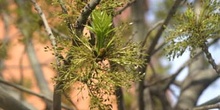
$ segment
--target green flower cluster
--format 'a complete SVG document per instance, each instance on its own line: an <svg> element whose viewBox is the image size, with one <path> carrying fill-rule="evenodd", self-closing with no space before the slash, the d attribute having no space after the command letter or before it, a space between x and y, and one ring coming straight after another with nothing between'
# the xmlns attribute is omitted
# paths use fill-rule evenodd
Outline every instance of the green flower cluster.
<svg viewBox="0 0 220 110"><path fill-rule="evenodd" d="M95 45L92 45L87 38L75 36L80 43L81 44L77 46L73 46L69 43L63 43L63 47L68 48L67 50L63 48L59 51L67 54L66 59L68 59L67 64L56 69L60 72L60 76L54 79L63 84L63 89L69 88L72 84L76 82L80 82L84 84L89 90L89 94L91 97L91 108L98 108L102 109L111 108L109 104L105 103L109 99L103 97L109 96L114 94L115 88L116 86L125 87L130 87L131 83L140 79L140 75L137 71L137 67L144 65L144 61L138 57L141 55L140 50L139 44L134 43L130 41L124 41L122 38L121 27L113 28L112 23L112 17L107 12L103 11L94 10L91 16L92 21L91 26L86 26L95 36Z"/></svg>
<svg viewBox="0 0 220 110"><path fill-rule="evenodd" d="M220 33L220 9L219 11L220 2L217 0L203 0L201 4L201 9L199 14L195 11L195 7L194 7L190 4L189 3L188 7L185 12L181 14L174 17L174 25L173 23L172 28L168 29L168 36L166 37L166 41L168 45L165 50L168 52L168 57L169 59L173 59L180 56L184 53L186 49L189 49L194 55L195 49L199 48L203 48L203 47L206 43L208 39L213 39L217 38L219 33Z"/></svg>

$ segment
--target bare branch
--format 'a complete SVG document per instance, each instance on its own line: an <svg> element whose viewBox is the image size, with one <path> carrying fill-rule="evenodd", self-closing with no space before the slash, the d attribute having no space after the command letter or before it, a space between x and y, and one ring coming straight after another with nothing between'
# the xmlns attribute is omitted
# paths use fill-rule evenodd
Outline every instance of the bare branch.
<svg viewBox="0 0 220 110"><path fill-rule="evenodd" d="M145 59L147 59L145 63L149 63L150 62L150 58L154 50L156 45L157 45L157 43L165 28L164 26L166 26L169 22L172 17L175 13L177 9L182 1L183 0L176 0L169 12L164 22L163 23L163 24L159 29L153 41L147 51L147 55L149 55L144 58ZM144 83L144 79L142 79L139 83L138 91L139 91L138 95L139 107L141 107L141 109L139 110L144 110L144 107L142 106L146 105L144 103L144 97L143 99L144 94L143 92L145 87ZM141 67L143 68L139 68L140 73L145 73L146 71L146 66Z"/></svg>
<svg viewBox="0 0 220 110"><path fill-rule="evenodd" d="M120 14L126 9L136 2L136 0L135 0L128 2L126 5L115 13L114 16L116 16Z"/></svg>
<svg viewBox="0 0 220 110"><path fill-rule="evenodd" d="M217 108L219 109L220 108L220 104L218 102L217 104L213 104L204 106L198 107L193 108L192 110L203 110L216 109L214 108L218 109ZM191 110L190 108L189 110Z"/></svg>
<svg viewBox="0 0 220 110"><path fill-rule="evenodd" d="M202 47L203 52L205 53L206 57L207 58L209 63L211 64L213 68L219 76L220 74L220 69L219 69L217 64L215 62L210 52L209 52L207 44L204 43Z"/></svg>
<svg viewBox="0 0 220 110"><path fill-rule="evenodd" d="M168 84L167 82L167 86L165 83L166 87L163 89L167 89L171 83L174 83L172 82L176 80L175 79L180 73L184 68L196 60L196 58L200 56L203 52L201 51L197 53L194 57L187 61L175 72L170 76L156 81L152 83L145 86L146 87L152 86L158 83L166 80L170 80ZM210 44L207 45L210 46L218 41L218 39L213 40Z"/></svg>
<svg viewBox="0 0 220 110"><path fill-rule="evenodd" d="M53 100L42 94L39 94L32 91L28 89L23 87L24 86L17 85L6 81L1 78L0 79L0 83L2 83L3 84L14 88L27 93L38 97L42 99L52 103L53 101ZM67 105L62 105L62 107L69 110L74 110L72 109L71 108L66 106Z"/></svg>
<svg viewBox="0 0 220 110"><path fill-rule="evenodd" d="M38 83L37 83L39 86L41 92L46 95L52 97L52 93L48 86L48 82L46 80L44 76L43 71L36 55L33 45L31 40L28 40L26 43L28 57L30 61L32 68L34 72L35 77Z"/></svg>
<svg viewBox="0 0 220 110"><path fill-rule="evenodd" d="M218 103L219 101L220 103L220 95L216 97L200 105L200 106L204 106Z"/></svg>
<svg viewBox="0 0 220 110"><path fill-rule="evenodd" d="M164 20L162 20L158 22L151 27L148 31L145 37L144 42L143 41L141 48L142 46L142 48L146 45L148 36L150 35L152 31L156 29L157 27L162 25L164 22Z"/></svg>
<svg viewBox="0 0 220 110"><path fill-rule="evenodd" d="M161 44L155 49L154 50L152 53L152 55L153 55L163 48L166 44L165 42Z"/></svg>
<svg viewBox="0 0 220 110"><path fill-rule="evenodd" d="M68 12L64 3L63 0L58 0L59 3L61 7L62 11L64 14L68 14ZM71 33L73 32L73 29L74 27L71 22L70 18L67 18L65 19L68 27Z"/></svg>
<svg viewBox="0 0 220 110"><path fill-rule="evenodd" d="M23 58L26 52L26 47L25 47L22 53L20 58L19 59L19 72L20 70L19 74L20 72L20 78L21 76L19 84L22 85L23 83L24 76L23 71Z"/></svg>
<svg viewBox="0 0 220 110"><path fill-rule="evenodd" d="M36 2L35 0L31 0L31 1L33 4L35 8L35 9L38 13L43 21L44 25L50 39L52 45L55 51L55 55L57 53L56 50L57 46L54 35L53 34L47 20L43 12L40 7Z"/></svg>
<svg viewBox="0 0 220 110"><path fill-rule="evenodd" d="M26 52L26 46L25 46L20 58L19 59L19 67L20 79L19 84L22 85L24 84L24 74L23 69L24 71L23 66L23 58ZM20 94L20 98L22 99L23 98L23 94Z"/></svg>
<svg viewBox="0 0 220 110"><path fill-rule="evenodd" d="M52 33L53 31L54 33L59 35L61 37L65 39L72 39L70 37L61 32L58 32L60 31L55 28L50 28L52 29Z"/></svg>
<svg viewBox="0 0 220 110"><path fill-rule="evenodd" d="M4 109L5 110L31 110L25 106L24 105L20 103L21 102L17 100L11 96L5 91L1 88L0 91L0 97L1 95L0 100L0 108Z"/></svg>
<svg viewBox="0 0 220 110"><path fill-rule="evenodd" d="M148 53L149 57L151 55L155 47L156 46L158 41L162 34L165 28L165 26L167 26L170 21L172 17L175 13L180 4L183 0L176 0L169 12L161 27L159 29L156 35L155 36L155 37L150 46L147 53Z"/></svg>
<svg viewBox="0 0 220 110"><path fill-rule="evenodd" d="M157 74L157 73L152 63L150 62L149 61L149 65L153 74L153 75Z"/></svg>
<svg viewBox="0 0 220 110"><path fill-rule="evenodd" d="M35 0L31 0L31 1L33 4L36 10L40 16L43 21L45 27L51 42L53 48L54 54L55 52L56 62L56 66L59 67L61 65L59 60L58 56L62 56L57 52L56 48L57 50L57 45L55 39L55 38L51 30L51 28L50 28L46 18L40 7L36 2ZM57 83L54 89L54 90L53 101L54 99L53 105L53 109L56 110L61 110L61 93L57 90L60 89L60 85L58 84ZM59 71L58 74L59 76Z"/></svg>
<svg viewBox="0 0 220 110"><path fill-rule="evenodd" d="M194 107L199 97L204 90L205 89L213 82L218 78L218 74L217 74L211 69L207 69L205 70L200 70L196 71L193 73L188 75L182 83L181 88L181 95L180 95L177 103L174 109L176 110L185 109L189 108Z"/></svg>

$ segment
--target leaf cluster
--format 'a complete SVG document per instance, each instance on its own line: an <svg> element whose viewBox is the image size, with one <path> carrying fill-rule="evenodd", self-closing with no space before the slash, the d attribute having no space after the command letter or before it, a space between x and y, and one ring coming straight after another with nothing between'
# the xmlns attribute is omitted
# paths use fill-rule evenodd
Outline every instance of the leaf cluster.
<svg viewBox="0 0 220 110"><path fill-rule="evenodd" d="M112 27L112 17L109 15L104 11L94 10L92 14L92 21L91 26L85 26L96 35L96 39L97 39L95 44L97 53L99 53L100 49L102 48L106 48L111 44L107 44L105 47L106 42L105 42L113 30ZM107 42L110 43L112 42Z"/></svg>
<svg viewBox="0 0 220 110"><path fill-rule="evenodd" d="M196 48L200 48L206 43L208 39L213 39L217 37L220 32L220 17L219 8L220 2L217 0L203 0L201 4L201 8L202 8L199 14L195 12L195 7L194 7L190 4L189 3L188 7L185 12L181 14L174 17L175 23L174 21L173 27L172 29L168 29L168 35L166 38L166 42L168 43L168 47L167 45L166 50L168 53L168 57L169 59L173 59L180 56L184 53L186 49L188 49L193 53L194 53Z"/></svg>
<svg viewBox="0 0 220 110"><path fill-rule="evenodd" d="M59 82L63 84L63 89L69 88L72 84L76 82L80 82L86 85L89 90L89 94L92 98L90 108L110 109L111 105L107 103L109 101L109 97L105 98L104 97L113 95L115 90L115 86L126 87L124 88L130 87L131 82L136 81L140 79L140 74L136 72L136 67L144 65L144 60L138 58L141 53L140 49L139 44L128 41L123 40L121 30L123 27L112 28L112 17L104 11L95 10L92 14L92 22L91 26L86 26L89 30L93 32L96 37L95 41L95 45L91 45L87 38L83 37L73 36L77 38L81 45L75 46L71 45L71 43L67 43L63 42L59 48L59 52L66 54L66 59L68 59L68 64L62 66L57 68L60 74L61 75L54 80L59 83Z"/></svg>

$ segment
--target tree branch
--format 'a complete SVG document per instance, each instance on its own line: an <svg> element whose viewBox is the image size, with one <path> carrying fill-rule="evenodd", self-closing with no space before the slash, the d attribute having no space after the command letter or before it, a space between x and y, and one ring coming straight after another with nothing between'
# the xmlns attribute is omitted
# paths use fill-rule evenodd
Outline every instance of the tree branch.
<svg viewBox="0 0 220 110"><path fill-rule="evenodd" d="M165 25L166 27L175 13L180 4L183 0L176 0L169 12L161 27L159 29L155 36L155 37L150 46L147 52L149 56L151 55L154 50L155 46L156 46L158 41L162 34L165 29Z"/></svg>
<svg viewBox="0 0 220 110"><path fill-rule="evenodd" d="M138 0L135 0L128 2L126 5L115 13L114 16L116 16L120 14L126 9L136 2Z"/></svg>
<svg viewBox="0 0 220 110"><path fill-rule="evenodd" d="M26 46L27 44L26 48L27 46L27 53L32 67L34 72L35 78L36 76L37 83L39 86L41 93L42 93L48 96L52 97L52 96L51 92L48 86L48 84L44 76L43 71L39 62L36 55L33 45L31 40L29 40L28 42L27 40Z"/></svg>
<svg viewBox="0 0 220 110"><path fill-rule="evenodd" d="M220 103L220 95L216 97L198 106L204 106L218 103L219 101Z"/></svg>
<svg viewBox="0 0 220 110"><path fill-rule="evenodd" d="M196 103L199 97L203 91L205 89L213 82L218 78L218 74L217 74L211 69L207 69L205 70L200 70L195 72L197 73L193 73L189 74L183 82L181 86L181 96L180 94L179 99L174 109L176 110L180 110L189 108L195 106Z"/></svg>
<svg viewBox="0 0 220 110"><path fill-rule="evenodd" d="M84 25L85 25L87 20L89 16L95 8L100 2L102 0L90 0L88 4L84 7L81 13L81 14L76 21L75 25L74 25L77 31L77 33L76 33L78 36L81 35L82 29L83 31Z"/></svg>
<svg viewBox="0 0 220 110"><path fill-rule="evenodd" d="M56 44L55 38L52 32L51 28L50 28L46 18L40 7L36 2L35 0L31 0L31 1L33 4L35 8L35 9L38 13L43 21L45 28L47 32L53 48L54 53L55 53L56 62L56 66L59 67L61 65L59 60L58 56L62 56L57 52L57 42ZM60 85L58 84L57 83L54 89L53 102L53 109L56 110L61 110L61 93L57 90L60 89ZM59 71L58 74L59 76Z"/></svg>
<svg viewBox="0 0 220 110"><path fill-rule="evenodd" d="M45 28L48 34L50 40L55 52L55 54L57 54L56 50L57 46L57 44L55 40L55 38L48 23L46 18L43 12L40 7L36 2L35 0L31 0L31 2L32 2L34 6L36 11L37 11L43 21Z"/></svg>
<svg viewBox="0 0 220 110"><path fill-rule="evenodd" d="M164 22L164 20L162 20L160 21L155 24L149 29L148 30L146 35L144 41L141 46L142 48L146 45L148 36L150 35L152 31L156 29L157 27L162 25Z"/></svg>
<svg viewBox="0 0 220 110"><path fill-rule="evenodd" d="M52 103L53 101L53 100L42 94L39 94L32 91L19 85L14 84L6 81L1 78L0 79L0 83L2 83L3 84L14 88L27 93L38 97L42 99ZM66 106L67 105L62 105L62 107L69 110L74 110L72 109L71 108Z"/></svg>
<svg viewBox="0 0 220 110"><path fill-rule="evenodd" d="M1 88L0 91L0 108L1 108L5 110L31 110L25 106L24 105L20 103L21 102L17 100L11 96L5 91Z"/></svg>
<svg viewBox="0 0 220 110"><path fill-rule="evenodd" d="M181 66L180 67L178 70L171 75L162 79L156 81L150 84L144 86L147 87L152 86L158 83L166 80L170 80L168 84L167 82L167 86L165 83L164 85L166 85L166 87L163 89L167 89L171 83L174 83L172 82L176 80L175 79L185 67L189 65L195 61L197 57L198 58L203 52L201 51L197 53L194 57L187 61ZM210 46L218 41L218 39L213 40L210 44L209 42L208 46Z"/></svg>
<svg viewBox="0 0 220 110"><path fill-rule="evenodd" d="M203 52L205 53L206 57L208 60L208 61L211 65L218 75L220 75L220 69L219 69L217 64L215 62L211 54L208 49L208 47L206 43L204 43L202 47Z"/></svg>
<svg viewBox="0 0 220 110"><path fill-rule="evenodd" d="M214 109L217 108L215 109L219 108L218 109L220 108L220 104L218 102L217 104L205 105L206 106L196 107L191 110L207 110ZM188 109L190 110L192 109Z"/></svg>
<svg viewBox="0 0 220 110"><path fill-rule="evenodd" d="M70 31L70 33L73 33L73 29L74 27L71 22L71 21L69 17L65 19L68 27ZM68 12L64 3L63 0L58 0L59 3L61 7L62 11L64 14L68 14Z"/></svg>
<svg viewBox="0 0 220 110"><path fill-rule="evenodd" d="M165 27L169 22L172 17L175 13L178 7L182 1L183 0L176 0L169 12L164 22L163 23L163 24L159 29L153 41L147 51L146 51L148 56L147 56L143 59L146 59L146 63L145 61L146 64L150 62L150 58L152 54L154 51L155 47L157 43L165 28ZM143 106L145 105L143 95L144 97L144 93L143 92L145 87L143 86L145 86L144 83L144 79L142 79L139 83L138 88L139 94L138 92L139 107L141 107L141 109L139 110L144 110L144 107ZM146 66L141 67L143 68L139 68L140 73L145 73L146 71Z"/></svg>

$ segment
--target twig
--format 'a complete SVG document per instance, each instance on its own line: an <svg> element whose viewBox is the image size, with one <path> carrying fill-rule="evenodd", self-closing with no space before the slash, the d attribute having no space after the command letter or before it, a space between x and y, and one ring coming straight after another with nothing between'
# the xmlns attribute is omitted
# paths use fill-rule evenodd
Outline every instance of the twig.
<svg viewBox="0 0 220 110"><path fill-rule="evenodd" d="M147 52L149 56L151 55L154 49L157 44L158 41L162 34L165 29L165 25L166 27L175 13L178 7L182 1L183 0L176 0L169 12L161 27L159 29L155 36L155 37L150 46Z"/></svg>
<svg viewBox="0 0 220 110"><path fill-rule="evenodd" d="M24 47L24 49L22 53L20 58L19 59L19 69L20 73L19 71L20 75L20 78L21 76L19 84L22 85L23 83L24 78L23 75L24 77L23 72L23 57L26 52L26 47Z"/></svg>
<svg viewBox="0 0 220 110"><path fill-rule="evenodd" d="M0 79L0 83L2 83L3 84L14 88L27 93L38 97L49 102L53 102L52 99L49 98L42 94L39 94L32 91L26 88L24 88L24 87L19 85L13 84L4 80L1 78ZM62 105L62 107L69 110L74 110L72 108L65 106L67 105Z"/></svg>
<svg viewBox="0 0 220 110"><path fill-rule="evenodd" d="M24 81L24 76L23 69L24 71L23 66L23 59L24 55L26 52L26 46L25 46L23 51L19 60L19 69L20 73L19 71L20 75L20 80L19 84L22 85L23 85ZM20 98L23 99L23 94L20 94Z"/></svg>
<svg viewBox="0 0 220 110"><path fill-rule="evenodd" d="M173 83L174 85L180 88L182 84L182 81L175 80Z"/></svg>
<svg viewBox="0 0 220 110"><path fill-rule="evenodd" d="M169 84L171 83L175 80L176 76L178 76L183 69L188 65L192 63L198 56L202 54L202 52L199 52L199 53L195 55L192 59L187 61L175 72L171 75L167 77L156 81L152 83L145 86L146 87L152 86L158 83L166 80L171 79L170 83L167 85L171 85Z"/></svg>
<svg viewBox="0 0 220 110"><path fill-rule="evenodd" d="M207 110L216 108L220 108L220 104L218 102L217 104L213 104L200 107L196 107L192 109L188 109L191 110Z"/></svg>
<svg viewBox="0 0 220 110"><path fill-rule="evenodd" d="M204 52L201 51L197 53L194 57L187 61L175 72L170 76L156 81L152 83L145 86L145 87L149 87L154 85L158 83L166 80L171 79L170 81L171 82L167 84L170 85L180 73L184 68L190 64L199 56ZM207 45L210 46L218 41L218 39L213 40L210 44ZM167 89L166 87L165 89Z"/></svg>
<svg viewBox="0 0 220 110"><path fill-rule="evenodd" d="M114 16L116 16L120 14L126 9L132 5L132 4L136 2L136 0L135 0L128 2L126 5L115 13Z"/></svg>
<svg viewBox="0 0 220 110"><path fill-rule="evenodd" d="M59 3L61 7L62 11L64 14L68 14L68 12L64 3L63 0L58 0ZM73 29L74 27L71 22L70 18L69 17L65 19L68 27L71 33L73 33Z"/></svg>
<svg viewBox="0 0 220 110"><path fill-rule="evenodd" d="M154 52L153 50L152 55L154 55L156 53L166 45L165 41L163 44L162 42L162 44L157 47L159 48L154 49Z"/></svg>
<svg viewBox="0 0 220 110"><path fill-rule="evenodd" d="M158 22L151 27L148 31L145 37L144 42L143 42L141 47L143 48L146 44L148 36L152 33L151 32L159 26L163 24L164 22L164 20L162 20Z"/></svg>
<svg viewBox="0 0 220 110"><path fill-rule="evenodd" d="M54 49L55 54L57 54L56 50L57 46L54 35L53 34L49 25L45 16L40 7L36 2L36 0L31 0L31 2L32 2L34 6L36 11L37 11L43 21L45 28L47 32L52 45Z"/></svg>
<svg viewBox="0 0 220 110"><path fill-rule="evenodd" d="M215 70L218 75L220 75L220 69L219 69L217 64L215 62L211 54L208 49L208 47L206 43L205 42L202 46L202 50L205 54L207 59L208 59L208 61L212 66L214 70Z"/></svg>
<svg viewBox="0 0 220 110"><path fill-rule="evenodd" d="M204 106L214 104L220 102L220 95L216 97L210 100L209 100L206 102L198 106Z"/></svg>
<svg viewBox="0 0 220 110"><path fill-rule="evenodd" d="M159 29L154 39L150 45L150 46L147 51L146 50L147 56L143 59L146 59L145 64L149 63L150 61L151 56L154 50L156 45L157 45L157 43L165 28L164 26L166 26L169 22L172 17L176 11L178 7L182 1L183 0L176 0L169 12L168 15L163 23L163 24ZM139 106L140 108L138 109L143 110L144 110L145 106L144 108L145 105L143 95L144 97L144 92L143 92L145 87L144 83L144 79L141 79L141 82L140 80L138 87L139 85L138 90L139 88L138 92L139 90L138 96L138 100ZM141 73L145 73L146 71L146 66L141 67L143 68L139 68L139 72ZM142 77L144 78L146 76Z"/></svg>
<svg viewBox="0 0 220 110"><path fill-rule="evenodd" d="M153 75L157 74L155 69L152 63L150 62L149 61L149 65L153 73Z"/></svg>
<svg viewBox="0 0 220 110"><path fill-rule="evenodd" d="M58 31L56 28L50 28L52 29L52 33L53 31L54 33L59 35L61 37L65 39L70 39L70 37L69 37L63 33Z"/></svg>
<svg viewBox="0 0 220 110"><path fill-rule="evenodd" d="M48 96L51 96L52 98L52 93L50 89L49 88L48 83L45 78L44 75L43 71L40 64L36 54L36 51L34 50L34 46L31 39L28 40L27 39L25 44L28 57L29 60L34 73L34 75L37 81L37 83L40 89L40 92Z"/></svg>

